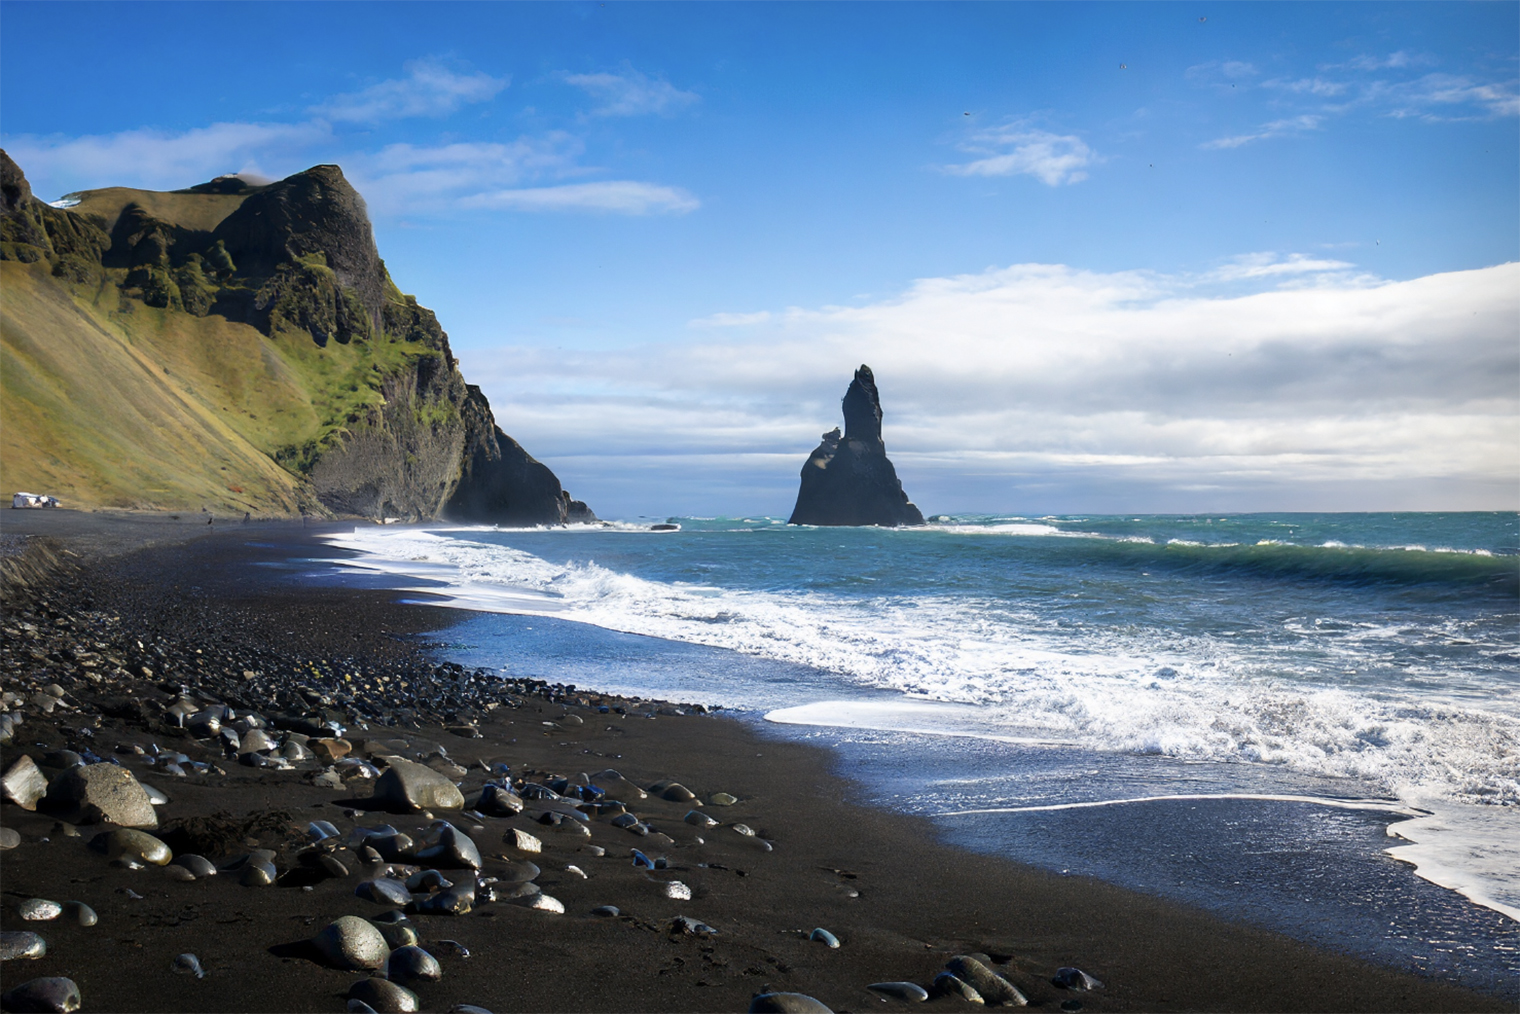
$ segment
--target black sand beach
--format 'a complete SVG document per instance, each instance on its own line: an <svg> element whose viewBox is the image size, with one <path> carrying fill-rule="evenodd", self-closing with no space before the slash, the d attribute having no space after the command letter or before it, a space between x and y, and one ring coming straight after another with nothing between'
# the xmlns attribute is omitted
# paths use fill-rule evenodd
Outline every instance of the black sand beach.
<svg viewBox="0 0 1520 1014"><path fill-rule="evenodd" d="M858 806L854 786L832 773L830 755L812 746L757 738L740 721L556 686L484 677L432 661L426 639L455 617L398 601L393 592L277 585L260 565L323 552L300 524L14 511L0 518L9 580L0 655L8 708L26 715L1 755L7 768L24 752L41 764L61 748L112 758L171 798L158 808L159 838L218 862L265 847L281 877L273 886L243 887L236 871L182 883L160 868L120 869L86 845L100 831L6 803L0 816L22 843L1 853L4 930L35 930L48 941L45 957L4 963L5 989L36 976L68 976L80 986L83 1011L339 1011L359 973L324 966L304 942L340 915L379 916L388 909L354 894L375 872L353 847L331 852L349 873L331 877L310 852L308 821L330 821L341 833L386 822L420 840L430 817L385 812L368 801L374 781L355 777L338 788L314 782L325 766L311 758L283 770L239 764L213 739L193 739L165 713L184 687L202 707L217 701L295 725L339 719L355 756L421 759L460 784L470 810L495 764L509 764L513 780L542 784L612 768L644 789L673 778L709 804L719 792L738 797L732 806L702 806L720 825L704 830L682 820L696 802L624 798L652 833L640 836L592 814L588 836L535 820L541 801L506 819L438 811L478 843L483 875L503 877L526 858L542 869L535 882L565 908L562 915L496 900L462 915L411 914L410 923L444 970L440 980L412 984L424 1011L470 1003L494 1011L742 1011L763 990L804 992L839 1012L917 1006L868 991L868 984L904 979L926 987L954 955L981 954L1040 1010L1451 1011L1512 1009L1499 999L1386 969L1100 882L1064 877L939 845L931 822ZM84 901L100 915L98 925L20 921L16 906L32 897ZM1102 991L1072 992L1050 983L1061 966L1078 966L1106 984ZM154 745L210 766L178 777L151 763ZM515 829L542 840L542 852L524 854L502 840ZM205 978L173 973L175 955L196 953ZM54 683L65 693L49 715L35 699ZM934 996L926 1009L971 1009L960 997ZM661 870L635 868L631 849L667 863ZM837 950L807 939L816 926L839 938ZM666 897L669 880L688 886L690 900ZM685 933L680 915L717 932Z"/></svg>

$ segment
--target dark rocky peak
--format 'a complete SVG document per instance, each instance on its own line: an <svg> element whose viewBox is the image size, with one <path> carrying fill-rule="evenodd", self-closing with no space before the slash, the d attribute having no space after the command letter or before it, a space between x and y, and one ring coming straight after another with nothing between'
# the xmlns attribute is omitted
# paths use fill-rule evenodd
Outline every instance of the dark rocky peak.
<svg viewBox="0 0 1520 1014"><path fill-rule="evenodd" d="M237 174L225 174L204 183L192 186L180 192L189 193L236 194L248 194L268 184L263 181Z"/></svg>
<svg viewBox="0 0 1520 1014"><path fill-rule="evenodd" d="M32 197L31 189L21 169L4 150L0 148L0 212L11 214Z"/></svg>
<svg viewBox="0 0 1520 1014"><path fill-rule="evenodd" d="M384 275L364 201L336 165L320 165L256 190L231 214L218 225L212 236L221 242L242 273L258 276L271 276L279 265L321 254L341 285L355 291L376 327L380 327L384 298Z"/></svg>
<svg viewBox="0 0 1520 1014"><path fill-rule="evenodd" d="M863 364L857 371L842 401L842 406L846 424L845 439L870 444L880 444L882 440L881 432L882 412L873 373L868 366Z"/></svg>

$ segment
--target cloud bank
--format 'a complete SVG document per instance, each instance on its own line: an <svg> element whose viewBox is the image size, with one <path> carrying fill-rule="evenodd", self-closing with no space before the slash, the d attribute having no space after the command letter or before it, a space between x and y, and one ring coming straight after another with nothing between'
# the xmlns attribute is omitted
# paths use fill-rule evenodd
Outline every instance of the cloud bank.
<svg viewBox="0 0 1520 1014"><path fill-rule="evenodd" d="M1263 255L1244 256L1202 277L1087 272L1061 265L1024 264L956 277L922 279L896 298L866 306L718 315L694 322L693 338L631 350L579 355L498 348L464 364L483 383L505 427L572 479L578 494L620 489L623 473L670 474L660 493L676 500L695 474L708 490L725 475L750 498L735 504L694 503L691 508L786 511L803 458L822 431L838 423L838 400L855 365L870 363L883 390L888 445L908 488L928 510L1029 509L1030 497L1048 510L1374 509L1514 507L1520 469L1520 264L1392 282L1360 276L1346 262ZM1220 290L1253 282L1285 286L1242 293ZM1093 491L1122 485L1124 500Z"/></svg>

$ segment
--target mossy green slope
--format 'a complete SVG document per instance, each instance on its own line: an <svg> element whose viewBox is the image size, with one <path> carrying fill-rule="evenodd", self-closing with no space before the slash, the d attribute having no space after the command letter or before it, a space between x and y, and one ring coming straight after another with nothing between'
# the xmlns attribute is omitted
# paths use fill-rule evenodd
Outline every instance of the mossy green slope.
<svg viewBox="0 0 1520 1014"><path fill-rule="evenodd" d="M307 512L431 518L480 482L475 471L496 481L489 495L468 495L467 520L563 522L574 504L549 471L496 429L483 398L465 384L434 315L397 289L377 256L361 200L334 166L321 166L272 185L254 187L234 177L167 194L118 188L86 192L66 211L34 200L19 169L0 151L0 293L0 484L52 494L75 506L120 506L284 514Z"/></svg>

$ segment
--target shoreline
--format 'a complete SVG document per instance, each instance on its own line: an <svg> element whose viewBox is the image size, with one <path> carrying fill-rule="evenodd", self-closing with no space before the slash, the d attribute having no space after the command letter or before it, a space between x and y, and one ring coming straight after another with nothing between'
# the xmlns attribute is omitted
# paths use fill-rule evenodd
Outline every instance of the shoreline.
<svg viewBox="0 0 1520 1014"><path fill-rule="evenodd" d="M125 653L138 639L173 656L172 665L101 691L82 663L33 659L6 628L8 691L29 680L60 683L80 707L70 718L101 712L93 749L106 756L119 744L167 742L226 771L173 777L119 753L127 768L172 797L158 816L171 829L227 811L244 835L223 845L246 850L245 837L274 850L281 874L300 869L300 830L308 820L329 820L341 830L387 821L412 834L427 821L368 810L362 781L336 791L309 783L321 767L308 760L287 773L239 765L167 730L151 702L174 699L156 684L192 676L206 689L267 697L264 711L299 706L299 687L335 695L350 672L389 674L398 682L427 681L429 699L334 702L353 738L369 745L408 736L408 749L459 763L469 806L487 777L479 764L501 762L534 779L614 768L644 787L674 777L705 799L723 791L740 798L732 807L703 809L724 824L747 823L775 845L769 853L720 828L705 845L683 817L690 805L650 798L628 807L673 841L657 845L594 816L587 839L521 817L476 819L443 813L476 839L482 855L502 853L501 836L514 827L543 839L538 883L566 906L563 916L495 902L464 916L412 916L424 944L456 939L472 953L466 960L439 953L445 976L416 988L426 1010L469 1002L494 1010L743 1010L762 985L810 994L839 1011L878 1006L867 983L908 979L926 987L951 956L980 951L1041 1009L1144 1010L1506 1010L1499 997L1377 966L1092 879L1069 878L942 844L933 821L872 809L823 747L758 736L737 718L660 713L660 706L547 686L474 687L465 670L433 662L422 640L456 619L397 602L395 593L338 588L294 588L248 577L289 557L294 546L321 556L325 549L294 525L255 524L241 531L185 541L172 553L150 548L86 560L82 580L46 595L55 614L87 617L74 634ZM22 832L22 846L5 852L5 930L19 928L13 906L25 896L81 898L101 914L94 928L40 923L50 953L39 961L6 963L7 985L34 975L71 975L82 989L85 1010L342 1010L341 992L358 976L324 968L290 948L338 914L378 915L383 909L352 894L366 869L292 889L241 887L229 875L182 885L154 870L116 870L77 840L54 832L55 819L5 804L3 823ZM670 858L670 873L693 889L691 901L670 899L626 858L631 847ZM42 740L53 750L71 741L47 717L31 714L3 760ZM1065 965L1079 966L1107 984L1102 992L1072 993L1048 982ZM203 980L173 975L168 963L181 950L195 950L210 974ZM395 713L396 727L356 727L365 706ZM712 937L669 932L679 914L718 929ZM477 718L478 740L446 731L452 716ZM815 925L830 929L844 944L836 951L805 939ZM124 688L134 690L143 708L99 708ZM603 920L587 913L609 903L624 914ZM966 1007L961 1000L938 996L928 1007ZM513 702L486 708L492 690ZM607 849L601 858L582 850L588 841Z"/></svg>

